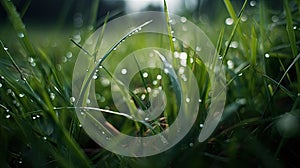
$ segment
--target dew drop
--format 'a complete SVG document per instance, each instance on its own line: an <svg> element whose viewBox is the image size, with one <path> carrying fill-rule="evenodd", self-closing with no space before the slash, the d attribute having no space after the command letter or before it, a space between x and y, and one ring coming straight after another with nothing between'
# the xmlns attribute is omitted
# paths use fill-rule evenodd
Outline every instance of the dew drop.
<svg viewBox="0 0 300 168"><path fill-rule="evenodd" d="M26 95L24 93L20 93L19 96L21 98L22 98Z"/></svg>
<svg viewBox="0 0 300 168"><path fill-rule="evenodd" d="M189 146L192 147L195 145L191 142L190 144L189 142Z"/></svg>
<svg viewBox="0 0 300 168"><path fill-rule="evenodd" d="M232 60L228 60L227 63L228 69L233 69L234 68L234 64Z"/></svg>
<svg viewBox="0 0 300 168"><path fill-rule="evenodd" d="M199 46L197 46L196 49L196 51L199 51L197 52L201 51L202 48Z"/></svg>
<svg viewBox="0 0 300 168"><path fill-rule="evenodd" d="M256 7L256 1L250 1L250 6L254 7L255 5Z"/></svg>
<svg viewBox="0 0 300 168"><path fill-rule="evenodd" d="M147 95L143 94L141 96L141 100L145 100L146 96Z"/></svg>
<svg viewBox="0 0 300 168"><path fill-rule="evenodd" d="M8 113L5 117L7 118L5 119L8 119L12 116L9 114Z"/></svg>
<svg viewBox="0 0 300 168"><path fill-rule="evenodd" d="M220 60L222 60L223 58L220 54L218 58Z"/></svg>
<svg viewBox="0 0 300 168"><path fill-rule="evenodd" d="M293 26L293 29L296 30L297 28L297 26Z"/></svg>
<svg viewBox="0 0 300 168"><path fill-rule="evenodd" d="M4 50L7 51L9 49L6 47L4 47Z"/></svg>
<svg viewBox="0 0 300 168"><path fill-rule="evenodd" d="M53 100L55 99L55 94L54 93L50 93L50 99Z"/></svg>
<svg viewBox="0 0 300 168"><path fill-rule="evenodd" d="M157 85L158 83L158 81L157 80L153 80L152 83L153 85Z"/></svg>
<svg viewBox="0 0 300 168"><path fill-rule="evenodd" d="M34 60L31 56L30 58L29 56L28 61L30 63L34 62Z"/></svg>
<svg viewBox="0 0 300 168"><path fill-rule="evenodd" d="M42 139L45 141L47 140L47 137L45 136L44 135Z"/></svg>
<svg viewBox="0 0 300 168"><path fill-rule="evenodd" d="M150 121L150 118L147 117L143 120L147 121Z"/></svg>
<svg viewBox="0 0 300 168"><path fill-rule="evenodd" d="M274 15L273 17L272 15L272 22L276 23L277 22L279 21L279 17Z"/></svg>
<svg viewBox="0 0 300 168"><path fill-rule="evenodd" d="M189 103L190 102L190 98L186 98L186 102Z"/></svg>
<svg viewBox="0 0 300 168"><path fill-rule="evenodd" d="M269 58L270 56L267 52L265 55L265 58Z"/></svg>
<svg viewBox="0 0 300 168"><path fill-rule="evenodd" d="M18 163L21 164L23 163L22 160L19 160Z"/></svg>
<svg viewBox="0 0 300 168"><path fill-rule="evenodd" d="M204 125L202 124L198 125L201 127L199 128L203 128Z"/></svg>
<svg viewBox="0 0 300 168"><path fill-rule="evenodd" d="M300 96L300 93L298 93L297 96Z"/></svg>
<svg viewBox="0 0 300 168"><path fill-rule="evenodd" d="M147 78L148 77L148 73L146 72L145 72L142 74L144 78Z"/></svg>
<svg viewBox="0 0 300 168"><path fill-rule="evenodd" d="M239 73L238 75L240 78L243 74L244 73Z"/></svg>
<svg viewBox="0 0 300 168"><path fill-rule="evenodd" d="M24 33L20 32L19 34L18 32L18 37L20 38L24 38L25 34L24 36Z"/></svg>
<svg viewBox="0 0 300 168"><path fill-rule="evenodd" d="M121 71L121 74L125 75L126 73L127 75L127 69L123 68Z"/></svg>
<svg viewBox="0 0 300 168"><path fill-rule="evenodd" d="M201 103L202 101L202 99L199 99L198 102Z"/></svg>
<svg viewBox="0 0 300 168"><path fill-rule="evenodd" d="M96 75L97 74L93 75L93 79L95 80L99 77Z"/></svg>
<svg viewBox="0 0 300 168"><path fill-rule="evenodd" d="M234 21L232 18L226 18L225 23L227 25L232 25Z"/></svg>
<svg viewBox="0 0 300 168"><path fill-rule="evenodd" d="M172 40L174 43L176 40L176 38L173 37Z"/></svg>
<svg viewBox="0 0 300 168"><path fill-rule="evenodd" d="M147 87L147 91L150 92L151 92L152 89L149 87Z"/></svg>
<svg viewBox="0 0 300 168"><path fill-rule="evenodd" d="M32 119L35 120L36 118L36 116L33 116Z"/></svg>
<svg viewBox="0 0 300 168"><path fill-rule="evenodd" d="M241 18L242 23L243 22L247 21L248 17L247 19L247 16L243 15Z"/></svg>
<svg viewBox="0 0 300 168"><path fill-rule="evenodd" d="M157 75L157 80L161 80L162 79L162 75L158 74L160 75Z"/></svg>
<svg viewBox="0 0 300 168"><path fill-rule="evenodd" d="M82 126L82 124L77 125L81 128Z"/></svg>
<svg viewBox="0 0 300 168"><path fill-rule="evenodd" d="M70 103L73 104L75 101L75 97L71 97L70 99Z"/></svg>
<svg viewBox="0 0 300 168"><path fill-rule="evenodd" d="M0 88L3 86L1 82L0 84Z"/></svg>
<svg viewBox="0 0 300 168"><path fill-rule="evenodd" d="M234 48L238 48L238 44L239 45L237 41L233 41L231 42L229 47Z"/></svg>

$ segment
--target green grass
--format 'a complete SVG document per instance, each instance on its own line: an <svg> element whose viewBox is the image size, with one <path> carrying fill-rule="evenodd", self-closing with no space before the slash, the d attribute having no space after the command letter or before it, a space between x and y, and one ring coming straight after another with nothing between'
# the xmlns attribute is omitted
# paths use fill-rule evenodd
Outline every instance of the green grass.
<svg viewBox="0 0 300 168"><path fill-rule="evenodd" d="M26 13L31 1L26 1L24 7L17 11L12 1L1 0L1 4L8 16L6 25L0 27L0 145L0 164L4 167L184 167L242 167L296 167L300 165L298 161L300 157L296 147L299 143L300 122L300 72L299 68L300 6L298 1L285 0L280 9L276 10L266 7L269 5L258 1L255 7L250 6L247 0L241 7L224 0L219 10L220 19L212 23L197 23L215 43L217 51L215 60L221 58L226 72L227 99L224 113L221 122L211 137L203 143L197 142L201 128L198 126L204 122L209 102L209 93L210 85L205 67L200 60L188 63L197 80L202 102L199 106L199 112L196 122L186 137L172 148L161 154L140 158L127 157L114 154L98 145L86 134L77 118L72 95L72 73L78 53L84 50L82 46L85 40L96 28L90 29L90 25L96 26L99 1L93 1L87 24L78 30L70 26L71 31L59 31L69 10L62 11L57 24L47 30L36 30L28 25L26 29L22 18ZM141 70L134 78L128 89L108 71L117 66L118 62L127 54L136 49L145 47L150 43L154 46L167 48L173 51L188 53L188 58L194 58L195 51L172 40L172 27L168 23L168 36L147 37L136 34L121 45L117 44L91 69L94 73L101 64L103 69L98 71L97 89L102 91L96 95L99 106L104 109L97 109L122 132L131 135L147 136L160 132L170 125L176 117L178 108L176 104L180 98L172 77L158 69ZM123 93L129 92L134 101L127 100L127 105L133 110L138 107L147 109L148 97L147 86L152 85L158 74L162 74L161 86L167 87L171 85L174 89L166 93L171 101L162 115L156 120L150 123L142 121L132 121L130 116L116 112L110 92L110 84L106 85L107 80L116 82ZM91 63L95 64L98 51L90 53ZM233 25L228 25L223 22L228 16L233 19ZM81 91L82 96L87 98L88 83ZM108 14L104 21L104 27L112 16ZM104 29L96 44L101 45ZM148 79L142 77L147 70ZM145 100L139 97L146 94ZM170 62L162 61L165 66ZM168 11L166 4L163 11ZM81 40L76 35L79 31ZM166 21L170 16L166 14ZM137 59L135 64L139 66ZM115 46L119 49L114 51Z"/></svg>

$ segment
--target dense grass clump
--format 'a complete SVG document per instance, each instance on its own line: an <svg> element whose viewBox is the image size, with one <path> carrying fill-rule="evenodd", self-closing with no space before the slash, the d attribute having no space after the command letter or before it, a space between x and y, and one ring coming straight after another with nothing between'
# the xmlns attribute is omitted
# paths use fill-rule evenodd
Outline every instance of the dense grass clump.
<svg viewBox="0 0 300 168"><path fill-rule="evenodd" d="M197 80L201 101L196 122L186 137L172 148L161 154L140 158L125 157L110 152L98 145L86 134L77 118L74 105L77 101L72 95L72 72L79 52L85 52L83 45L86 40L100 22L105 26L108 21L120 14L113 11L103 19L97 19L97 14L102 7L100 1L92 1L86 25L63 25L64 19L73 14L69 10L63 11L60 19L53 26L40 28L24 21L23 17L26 13L31 1L26 1L23 6L16 8L13 1L1 0L1 4L7 15L0 28L0 165L7 167L184 167L199 167L203 166L230 167L298 167L300 156L295 146L299 146L300 134L300 48L300 5L299 1L285 0L275 10L267 5L271 2L257 1L246 1L242 4L234 4L229 0L225 0L218 6L219 18L213 21L195 18L186 12L181 13L185 19L193 20L205 31L216 46L217 53L214 59L221 59L226 75L227 98L224 112L220 123L209 139L202 143L198 143L198 136L206 116L210 101L210 85L206 69L201 60L188 61L187 66L191 67ZM122 84L106 70L117 64L126 54L150 44L154 46L165 47L176 53L186 53L188 60L195 58L195 52L190 47L179 43L171 38L172 26L166 23L170 36L151 36L132 35L131 39L118 46L118 50L107 53L107 62L97 72L96 93L97 102L107 120L122 132L134 136L149 136L165 130L176 118L177 103L176 85L165 95L171 99L171 103L167 103L164 113L151 123L134 121L118 112L114 113L117 109L113 103L110 84L113 80L122 88ZM149 106L149 87L156 88L173 85L171 77L159 69L144 69L135 75L129 87L123 89L129 91L132 99L127 103L144 110ZM163 10L168 11L166 3ZM94 53L88 53L92 59Z"/></svg>

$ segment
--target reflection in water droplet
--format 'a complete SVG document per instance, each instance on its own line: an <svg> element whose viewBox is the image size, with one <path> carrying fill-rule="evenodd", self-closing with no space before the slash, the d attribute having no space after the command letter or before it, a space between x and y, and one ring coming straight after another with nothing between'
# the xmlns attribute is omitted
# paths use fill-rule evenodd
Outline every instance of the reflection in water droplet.
<svg viewBox="0 0 300 168"><path fill-rule="evenodd" d="M204 125L202 124L198 125L201 127L199 128L203 128Z"/></svg>

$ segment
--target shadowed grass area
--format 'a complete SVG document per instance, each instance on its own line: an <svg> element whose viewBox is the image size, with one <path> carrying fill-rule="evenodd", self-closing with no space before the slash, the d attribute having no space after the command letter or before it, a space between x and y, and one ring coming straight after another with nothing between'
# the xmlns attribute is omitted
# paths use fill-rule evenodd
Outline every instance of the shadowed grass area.
<svg viewBox="0 0 300 168"><path fill-rule="evenodd" d="M7 167L184 167L258 167L297 167L300 156L295 147L299 145L300 89L299 55L300 17L300 5L298 1L284 0L283 6L276 10L268 7L268 2L245 1L242 5L234 4L228 0L224 0L217 10L221 18L214 21L196 20L196 24L204 30L215 44L217 52L214 59L222 59L223 67L226 72L227 99L224 113L221 122L209 139L202 143L197 142L210 104L210 84L205 66L201 60L195 58L196 53L192 48L172 39L172 26L168 24L168 35L158 38L153 35L145 40L145 36L133 35L130 41L125 41L123 45L112 46L110 51L106 53L107 62L98 73L96 84L100 93L95 95L99 106L99 111L122 132L134 136L146 136L153 135L166 129L172 124L176 117L177 102L180 98L172 77L158 69L142 69L135 75L128 89L106 70L115 66L123 59L123 55L148 45L169 47L172 52L186 54L187 66L191 68L197 80L200 95L199 112L195 123L187 136L176 145L165 152L150 157L136 158L126 157L114 154L98 145L86 134L77 118L74 105L77 101L72 95L72 73L78 53L84 50L83 45L86 39L97 28L92 26L102 21L104 25L115 16L114 10L105 18L97 19L99 1L93 0L87 24L79 28L69 25L65 27L61 25L65 20L58 20L57 25L43 26L24 23L22 18L30 5L30 1L26 1L21 9L17 10L12 1L1 0L1 5L7 14L6 23L0 26L0 153L0 164ZM113 102L110 87L113 80L122 90L130 92L131 98L126 103L133 108L147 109L149 102L149 87L172 86L166 97L171 98L163 114L151 122L134 121L130 117L118 112ZM194 20L193 16L183 14L182 19ZM62 11L61 19L68 15L68 11ZM137 58L133 64L139 66ZM165 66L171 62L162 61ZM102 35L97 43L101 44ZM166 4L163 11L168 11ZM119 49L114 52L115 46ZM165 15L167 21L169 15ZM90 53L92 59L94 53Z"/></svg>

